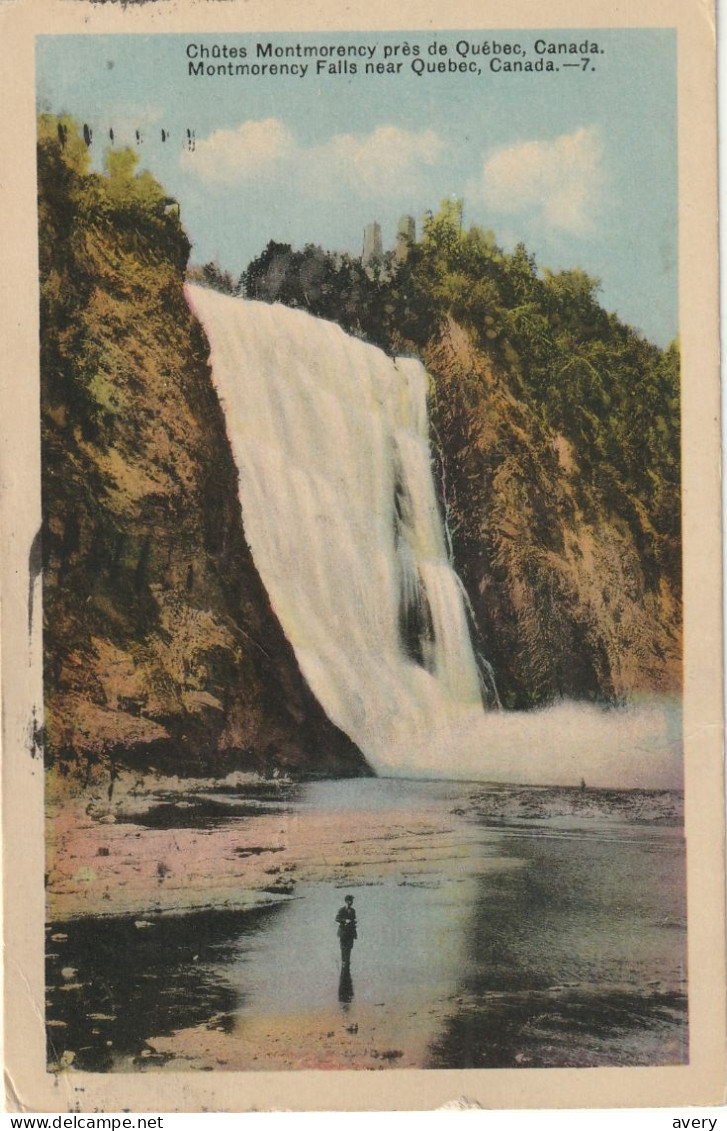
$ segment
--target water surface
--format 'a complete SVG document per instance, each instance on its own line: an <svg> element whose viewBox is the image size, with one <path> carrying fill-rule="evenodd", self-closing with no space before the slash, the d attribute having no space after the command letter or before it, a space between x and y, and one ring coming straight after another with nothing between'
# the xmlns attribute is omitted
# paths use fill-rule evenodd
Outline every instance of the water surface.
<svg viewBox="0 0 727 1131"><path fill-rule="evenodd" d="M684 1063L687 1058L684 857L678 795L489 787L474 784L375 780L311 784L271 818L286 844L290 893L280 904L252 911L206 911L183 915L78 920L50 925L48 971L49 1061L95 1070L339 1067L545 1067ZM335 914L349 891L354 897L360 932L352 954L351 985L341 985ZM214 808L213 831L230 822L255 821L260 830L266 817L238 811L226 819Z"/></svg>

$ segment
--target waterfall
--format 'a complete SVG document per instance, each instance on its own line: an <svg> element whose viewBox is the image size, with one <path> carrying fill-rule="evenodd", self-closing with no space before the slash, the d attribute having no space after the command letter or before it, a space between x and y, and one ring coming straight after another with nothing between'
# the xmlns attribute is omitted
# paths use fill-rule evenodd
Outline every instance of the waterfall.
<svg viewBox="0 0 727 1131"><path fill-rule="evenodd" d="M584 776L591 786L673 788L681 784L681 714L678 702L645 700L620 711L567 702L536 712L484 711L483 698L499 706L494 674L485 657L473 654L466 594L450 563L433 481L426 403L427 376L417 360L388 358L383 352L345 334L338 326L285 307L241 300L189 285L186 298L210 339L212 371L239 474L239 491L246 537L272 605L312 690L331 719L354 740L374 767L381 772L576 786Z"/></svg>
<svg viewBox="0 0 727 1131"><path fill-rule="evenodd" d="M379 349L346 335L338 326L286 307L242 300L190 285L187 299L210 339L212 374L223 407L239 478L244 528L257 568L307 681L331 719L355 741L377 769L404 761L408 744L434 730L446 732L462 715L482 712L479 670L472 646L460 584L449 562L433 481L426 402L427 376L418 360L389 358Z"/></svg>

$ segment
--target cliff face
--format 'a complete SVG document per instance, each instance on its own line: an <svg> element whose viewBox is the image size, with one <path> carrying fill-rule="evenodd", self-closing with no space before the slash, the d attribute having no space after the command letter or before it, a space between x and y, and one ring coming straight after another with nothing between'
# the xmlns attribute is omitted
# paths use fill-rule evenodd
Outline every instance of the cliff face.
<svg viewBox="0 0 727 1131"><path fill-rule="evenodd" d="M602 493L587 489L571 443L548 427L510 388L507 375L474 346L470 335L451 319L424 350L424 361L432 377L431 410L439 451L441 493L451 535L455 562L473 606L477 647L493 665L504 706L531 707L561 696L615 701L645 691L677 691L681 685L681 621L678 591L665 572L649 569L639 545L655 538L647 513L633 498L631 522L609 507Z"/></svg>
<svg viewBox="0 0 727 1131"><path fill-rule="evenodd" d="M237 476L207 364L208 344L184 301L183 282L189 248L175 206L148 174L135 175L133 155L116 154L105 176L88 173L85 149L70 121L46 117L40 124L39 169L46 750L54 763L151 765L181 774L279 768L301 774L346 775L369 772L361 753L326 717L301 676L293 653L273 613L244 538L237 495Z"/></svg>

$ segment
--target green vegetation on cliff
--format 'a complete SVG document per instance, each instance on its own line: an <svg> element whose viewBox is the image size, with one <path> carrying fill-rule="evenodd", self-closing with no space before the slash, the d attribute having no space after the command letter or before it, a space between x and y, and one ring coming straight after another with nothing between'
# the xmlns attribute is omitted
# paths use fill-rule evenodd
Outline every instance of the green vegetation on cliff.
<svg viewBox="0 0 727 1131"><path fill-rule="evenodd" d="M272 242L240 279L247 296L306 308L394 352L414 353L423 360L431 377L431 405L441 497L450 532L454 562L468 592L474 615L477 650L493 662L504 704L531 707L562 696L613 701L644 691L676 691L681 683L679 354L676 344L662 351L598 305L597 282L578 270L541 274L523 245L506 254L489 231L463 227L461 205L446 201L402 264L367 271L360 262L309 246L301 252Z"/></svg>
<svg viewBox="0 0 727 1131"><path fill-rule="evenodd" d="M89 171L87 149L71 119L43 116L39 122L38 172L41 311L41 380L46 753L54 765L149 765L179 774L223 774L232 769L286 770L297 774L336 775L368 772L359 750L329 722L302 678L293 653L273 613L244 538L237 495L237 477L207 362L208 343L185 301L183 290L189 247L176 207L149 173L137 171L133 152L109 152L105 175Z"/></svg>

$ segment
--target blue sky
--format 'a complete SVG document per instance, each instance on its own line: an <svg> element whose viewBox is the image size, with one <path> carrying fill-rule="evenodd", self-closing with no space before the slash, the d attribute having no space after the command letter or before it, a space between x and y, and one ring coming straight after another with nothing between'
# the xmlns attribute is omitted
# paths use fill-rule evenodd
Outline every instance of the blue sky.
<svg viewBox="0 0 727 1131"><path fill-rule="evenodd" d="M301 34L255 34L39 37L37 49L38 103L41 110L70 113L93 128L93 160L100 165L111 127L116 145L129 142L179 203L196 262L214 259L237 275L270 239L360 253L365 224L376 218L382 224L385 247L393 245L397 219L405 212L420 218L446 197L465 198L465 221L491 228L504 247L523 239L541 267L583 269L602 280L601 302L662 346L677 334L676 36L672 29L568 30L556 35L534 31ZM317 74L309 56L307 75L189 76L188 44L247 48L245 63L257 63L257 43L279 46L375 46L374 59L382 62L385 45L418 45L421 58L474 63L477 71L416 75L404 55L398 74L368 75L357 57L358 74ZM458 53L457 42L480 48L485 41L519 45L522 60L537 60L536 39L577 44L598 42L600 54L576 55L548 55L561 70L548 74L491 72L487 55ZM446 55L431 55L433 42L447 47ZM187 129L195 132L194 152L186 146Z"/></svg>

